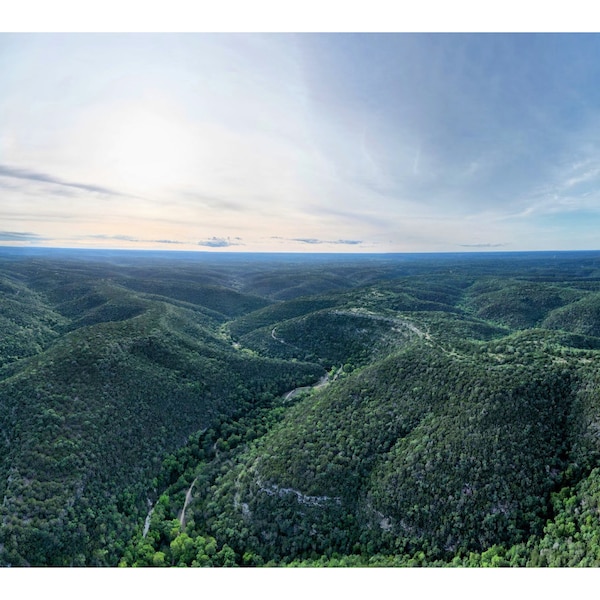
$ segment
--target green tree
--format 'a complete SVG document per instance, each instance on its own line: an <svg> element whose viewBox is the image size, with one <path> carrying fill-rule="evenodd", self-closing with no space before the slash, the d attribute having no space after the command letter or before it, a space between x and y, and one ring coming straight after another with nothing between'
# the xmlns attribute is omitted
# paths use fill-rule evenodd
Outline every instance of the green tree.
<svg viewBox="0 0 600 600"><path fill-rule="evenodd" d="M195 557L197 552L193 539L185 532L179 534L170 544L171 555L172 559L172 564L176 566L190 566Z"/></svg>

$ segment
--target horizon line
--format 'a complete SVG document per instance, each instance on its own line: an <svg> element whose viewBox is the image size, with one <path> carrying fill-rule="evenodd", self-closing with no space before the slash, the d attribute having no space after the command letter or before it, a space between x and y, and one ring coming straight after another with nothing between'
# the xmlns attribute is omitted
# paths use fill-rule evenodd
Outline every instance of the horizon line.
<svg viewBox="0 0 600 600"><path fill-rule="evenodd" d="M320 255L343 256L379 256L402 255L454 255L458 254L467 255L485 254L487 255L537 253L600 253L600 248L594 249L547 249L525 250L512 250L484 247L471 250L416 250L379 252L367 251L359 252L288 250L226 250L221 248L209 249L189 249L185 250L173 248L134 248L112 247L88 247L8 245L0 244L0 253L6 250L17 251L35 251L102 252L145 253L182 254L239 255L245 254L278 255Z"/></svg>

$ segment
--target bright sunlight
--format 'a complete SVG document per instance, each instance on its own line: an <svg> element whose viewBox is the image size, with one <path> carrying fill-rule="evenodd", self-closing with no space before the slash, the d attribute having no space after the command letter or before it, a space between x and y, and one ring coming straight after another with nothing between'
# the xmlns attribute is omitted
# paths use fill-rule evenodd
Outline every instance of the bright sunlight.
<svg viewBox="0 0 600 600"><path fill-rule="evenodd" d="M112 120L106 133L106 164L115 180L120 185L132 192L158 192L172 187L182 181L192 161L193 149L192 137L177 119L145 108L137 109L133 108L121 113Z"/></svg>

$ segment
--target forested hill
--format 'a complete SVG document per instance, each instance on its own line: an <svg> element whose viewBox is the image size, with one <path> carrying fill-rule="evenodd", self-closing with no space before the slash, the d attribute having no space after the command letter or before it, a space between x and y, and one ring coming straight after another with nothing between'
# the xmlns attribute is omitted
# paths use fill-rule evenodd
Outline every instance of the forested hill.
<svg viewBox="0 0 600 600"><path fill-rule="evenodd" d="M247 566L600 565L600 252L413 255L277 255L80 251L3 248L0 259L0 565Z"/></svg>

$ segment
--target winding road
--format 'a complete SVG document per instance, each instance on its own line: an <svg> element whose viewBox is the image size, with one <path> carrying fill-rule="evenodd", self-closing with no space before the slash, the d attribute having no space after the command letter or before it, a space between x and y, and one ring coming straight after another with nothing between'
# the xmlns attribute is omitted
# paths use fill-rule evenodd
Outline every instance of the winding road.
<svg viewBox="0 0 600 600"><path fill-rule="evenodd" d="M325 374L318 382L312 385L295 388L283 394L284 402L303 392L315 389L319 389L329 384L330 380L329 374ZM197 478L195 478L188 489L186 493L184 504L180 514L178 518L182 529L185 527L185 516L186 510L191 500L194 486L197 482ZM334 381L338 376L342 370L341 366L332 379ZM148 527L149 527L150 518L152 513L152 508L146 520ZM145 526L144 537L147 533L147 529Z"/></svg>
<svg viewBox="0 0 600 600"><path fill-rule="evenodd" d="M179 519L182 530L185 526L185 512L189 503L190 502L193 488L197 481L197 478L195 478L187 491L185 499L184 505L180 514Z"/></svg>

